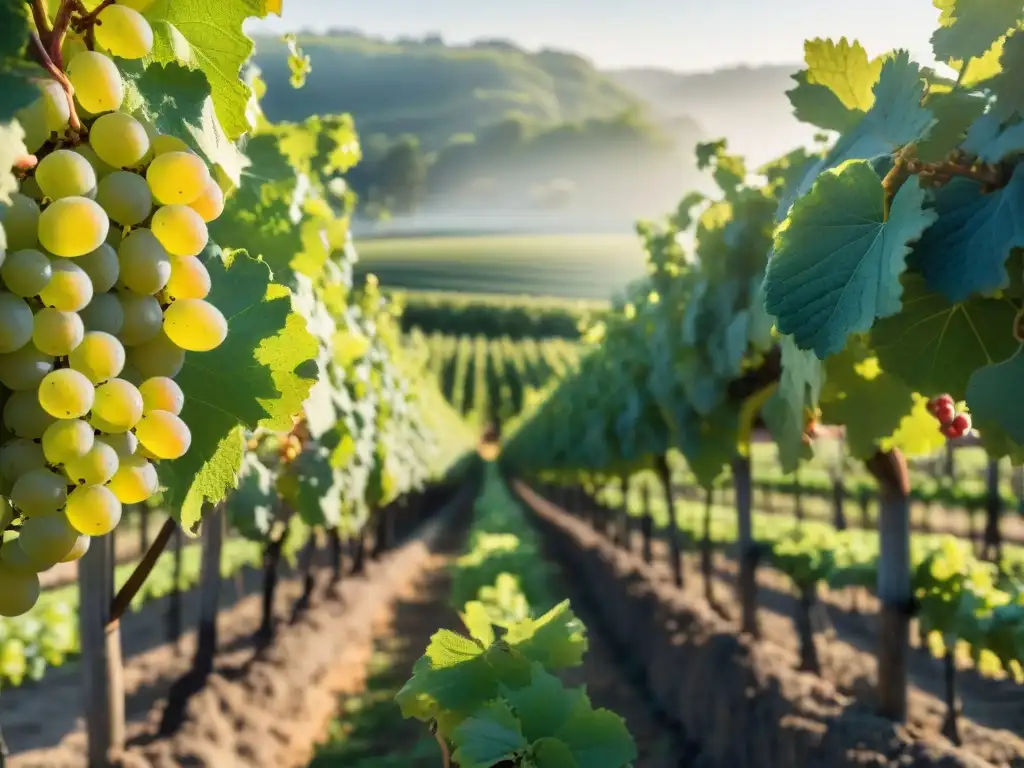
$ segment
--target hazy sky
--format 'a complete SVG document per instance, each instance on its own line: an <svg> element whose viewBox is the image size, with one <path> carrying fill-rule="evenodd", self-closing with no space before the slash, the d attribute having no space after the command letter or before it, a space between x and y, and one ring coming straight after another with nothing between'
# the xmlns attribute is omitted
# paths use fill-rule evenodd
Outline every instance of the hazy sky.
<svg viewBox="0 0 1024 768"><path fill-rule="evenodd" d="M482 37L506 37L528 48L551 46L578 51L604 67L652 65L684 70L703 70L737 63L794 62L802 59L803 40L815 37L858 38L873 55L897 47L909 48L919 60L931 61L928 41L938 13L928 0L355 0L285 0L285 17L258 24L253 30L293 31L302 28L321 30L331 27L357 28L369 33L388 37L439 32L449 41L462 42Z"/></svg>

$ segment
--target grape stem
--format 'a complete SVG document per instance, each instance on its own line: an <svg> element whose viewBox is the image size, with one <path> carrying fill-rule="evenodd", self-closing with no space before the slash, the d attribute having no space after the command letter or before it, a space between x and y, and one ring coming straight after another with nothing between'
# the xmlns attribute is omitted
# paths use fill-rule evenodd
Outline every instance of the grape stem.
<svg viewBox="0 0 1024 768"><path fill-rule="evenodd" d="M80 18L75 21L74 26L75 30L79 32L92 27L97 23L99 14L108 7L114 4L116 0L104 0L91 12L86 12L84 7L79 0L74 0L83 14Z"/></svg>
<svg viewBox="0 0 1024 768"><path fill-rule="evenodd" d="M49 42L51 30L50 24L44 4L44 0L33 0L32 7L33 18L40 35L44 42Z"/></svg>
<svg viewBox="0 0 1024 768"><path fill-rule="evenodd" d="M177 525L173 517L168 517L142 559L136 567L129 578L117 593L112 602L108 624L116 622L125 612L148 577L171 537Z"/></svg>
<svg viewBox="0 0 1024 768"><path fill-rule="evenodd" d="M72 130L77 133L82 131L82 125L77 113L74 102L74 88L60 66L55 62L41 39L39 30L31 32L31 50L36 60L64 89L69 108L69 124Z"/></svg>

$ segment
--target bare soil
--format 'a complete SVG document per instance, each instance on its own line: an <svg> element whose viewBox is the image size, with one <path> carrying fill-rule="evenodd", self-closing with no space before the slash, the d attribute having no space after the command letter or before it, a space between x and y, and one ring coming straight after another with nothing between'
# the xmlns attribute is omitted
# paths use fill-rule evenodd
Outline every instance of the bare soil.
<svg viewBox="0 0 1024 768"><path fill-rule="evenodd" d="M818 637L824 680L841 696L848 697L869 713L872 707L876 667L873 652L877 641L876 606L864 595L845 590L823 596L834 634ZM996 766L1024 766L1024 688L1010 681L985 679L966 668L957 675L963 708L961 731L964 752ZM764 566L758 569L760 639L755 643L760 674L778 675L786 679L809 679L794 688L820 704L822 692L813 685L813 676L795 672L799 662L799 644L794 622L799 605L786 576ZM942 670L939 661L920 649L912 652L908 723L904 732L924 748L950 749L954 748L940 732L945 713ZM679 591L672 582L668 546L656 540L652 567L639 564L639 556L617 555L623 578L636 580L636 570L652 578L654 595L662 594L665 601L696 606L709 615L696 553L685 553L684 588ZM714 629L739 635L738 604L735 597L736 563L719 554L715 558L714 585L717 601L725 607L724 617L715 616ZM518 487L525 500L560 525L572 527L574 537L606 539L593 533L577 533L583 524L549 503L522 485ZM633 552L640 552L640 539L637 533L632 540ZM661 674L670 678L675 671L666 668Z"/></svg>

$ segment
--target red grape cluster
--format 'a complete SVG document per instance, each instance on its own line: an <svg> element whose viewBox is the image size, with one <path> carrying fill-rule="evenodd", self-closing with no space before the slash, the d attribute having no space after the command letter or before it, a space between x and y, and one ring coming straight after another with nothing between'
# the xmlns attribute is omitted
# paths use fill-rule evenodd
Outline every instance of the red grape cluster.
<svg viewBox="0 0 1024 768"><path fill-rule="evenodd" d="M968 433L971 428L971 420L969 414L962 412L957 414L955 402L949 394L944 394L929 400L927 405L928 411L940 422L940 430L947 439L957 439Z"/></svg>

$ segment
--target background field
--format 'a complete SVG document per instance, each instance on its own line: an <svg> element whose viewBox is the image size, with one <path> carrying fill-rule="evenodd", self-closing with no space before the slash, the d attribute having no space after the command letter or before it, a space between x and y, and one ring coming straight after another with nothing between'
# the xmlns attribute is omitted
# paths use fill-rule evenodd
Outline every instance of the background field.
<svg viewBox="0 0 1024 768"><path fill-rule="evenodd" d="M643 251L638 237L632 234L614 235L545 235L444 236L365 239L356 242L360 255L356 276L372 272L388 287L421 290L545 295L581 299L608 299L630 282L644 274Z"/></svg>

